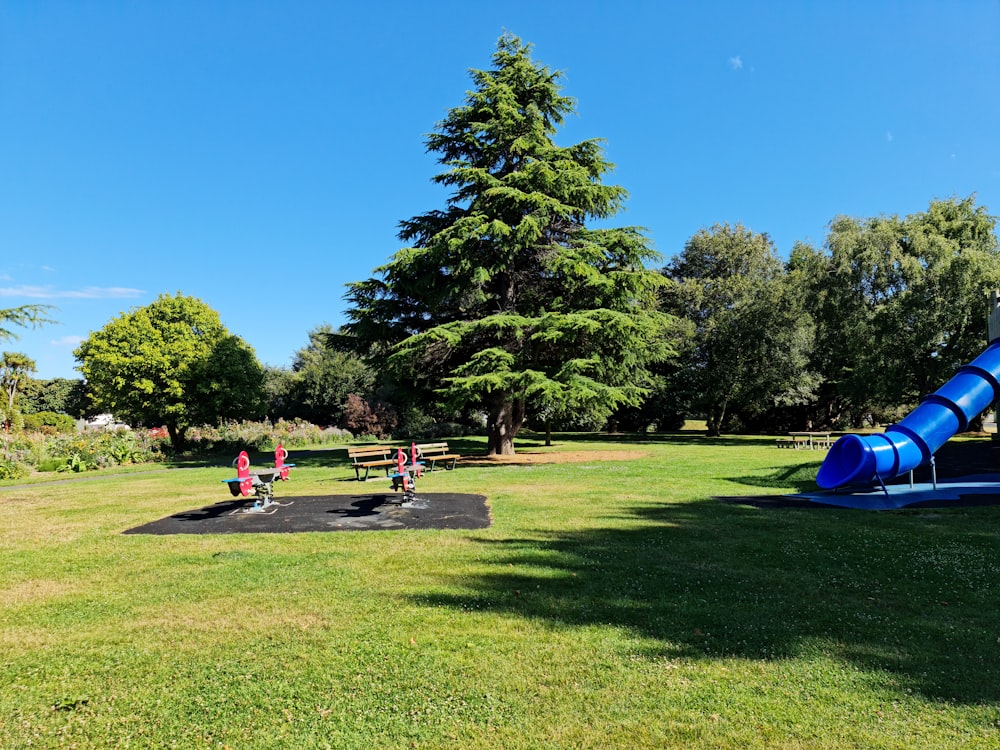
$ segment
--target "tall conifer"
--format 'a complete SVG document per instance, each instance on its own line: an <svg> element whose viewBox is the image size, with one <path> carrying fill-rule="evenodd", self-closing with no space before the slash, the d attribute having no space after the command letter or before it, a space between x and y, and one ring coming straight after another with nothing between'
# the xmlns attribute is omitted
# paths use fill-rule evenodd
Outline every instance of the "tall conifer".
<svg viewBox="0 0 1000 750"><path fill-rule="evenodd" d="M601 184L614 165L605 160L600 139L591 139L564 148L553 139L565 116L575 111L575 101L561 94L561 74L531 59L531 46L507 33L499 39L492 69L471 71L475 87L467 93L464 105L451 110L425 142L446 169L433 180L452 191L445 206L401 222L400 239L410 244L375 271L376 277L349 285L349 332L387 354L386 363L402 378L432 388L454 403L481 408L488 414L489 454L513 454L513 441L529 408L567 416L576 411L605 417L620 405L634 405L643 397L648 380L647 365L670 356L671 318L657 311L657 289L665 280L645 264L659 258L640 228L587 228L586 221L611 217L621 209L627 192L620 186Z"/></svg>

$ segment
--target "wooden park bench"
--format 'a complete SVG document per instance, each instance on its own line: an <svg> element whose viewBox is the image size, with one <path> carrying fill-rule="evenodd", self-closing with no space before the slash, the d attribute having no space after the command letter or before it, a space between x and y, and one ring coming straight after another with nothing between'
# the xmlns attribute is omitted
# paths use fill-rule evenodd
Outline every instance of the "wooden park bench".
<svg viewBox="0 0 1000 750"><path fill-rule="evenodd" d="M444 465L446 470L454 469L461 456L451 452L447 442L417 444L416 447L419 452L419 460L424 464L428 471L433 471L436 467L436 462L441 461ZM450 466L447 465L450 460Z"/></svg>
<svg viewBox="0 0 1000 750"><path fill-rule="evenodd" d="M385 470L387 476L389 476L389 470L397 465L394 456L397 449L387 446L359 446L357 447L348 447L348 456L356 473L356 478L360 481L367 480L371 468L381 468ZM360 475L361 468L365 470L365 476L363 480Z"/></svg>

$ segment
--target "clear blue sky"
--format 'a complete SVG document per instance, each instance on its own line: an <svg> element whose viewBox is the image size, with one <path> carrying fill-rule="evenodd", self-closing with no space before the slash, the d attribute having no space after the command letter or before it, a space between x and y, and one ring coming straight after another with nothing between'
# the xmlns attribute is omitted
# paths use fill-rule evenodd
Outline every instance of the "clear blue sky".
<svg viewBox="0 0 1000 750"><path fill-rule="evenodd" d="M78 342L119 314L170 292L197 296L219 312L228 330L248 340L264 363L286 367L313 327L343 322L345 283L366 278L398 249L397 222L444 204L445 193L429 181L440 167L424 148L424 137L471 86L468 69L489 67L496 40L507 29L534 45L534 58L564 72L564 93L577 98L578 110L556 138L563 145L599 136L616 168L611 180L631 193L619 223L644 226L664 258L672 257L698 229L729 221L770 235L784 256L798 239L821 247L833 217L917 213L935 198L970 196L1000 215L1000 6L997 1L717 2L542 0L503 2L396 2L0 0L0 309L28 303L53 304L58 322L0 345L36 359L39 377L79 377L71 351Z"/></svg>

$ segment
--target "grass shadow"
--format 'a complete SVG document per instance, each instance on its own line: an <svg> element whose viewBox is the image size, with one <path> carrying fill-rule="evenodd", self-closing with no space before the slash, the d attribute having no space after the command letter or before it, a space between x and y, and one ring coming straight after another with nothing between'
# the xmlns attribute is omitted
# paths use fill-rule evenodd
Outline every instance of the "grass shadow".
<svg viewBox="0 0 1000 750"><path fill-rule="evenodd" d="M819 488L815 481L817 470L817 465L813 462L794 465L776 467L769 473L743 476L727 477L728 481L749 486L777 489L794 493L814 491Z"/></svg>
<svg viewBox="0 0 1000 750"><path fill-rule="evenodd" d="M718 658L787 659L816 651L868 670L891 674L899 690L914 690L930 698L968 704L1000 701L1000 618L996 618L995 564L1000 548L992 528L999 511L981 508L875 514L835 509L820 514L800 509L763 509L703 501L680 505L646 505L629 509L633 522L622 527L540 534L538 539L479 540L492 571L449 581L459 593L422 592L418 598L461 611L490 610L572 626L614 625L655 641L657 654Z"/></svg>
<svg viewBox="0 0 1000 750"><path fill-rule="evenodd" d="M627 445L665 444L678 445L722 445L745 446L758 444L774 446L774 436L760 435L740 435L709 437L704 432L694 431L682 431L680 432L652 433L552 433L552 445L599 443L607 443ZM533 435L538 445L544 445L544 435ZM514 446L519 447L526 443L519 434Z"/></svg>
<svg viewBox="0 0 1000 750"><path fill-rule="evenodd" d="M670 433L551 433L551 448L564 448L574 445L584 446L595 443L628 446L657 445L697 445L736 446L745 447L757 444L770 446L774 446L774 436L761 435L708 437L703 433L690 431ZM486 454L486 440L482 437L470 436L459 438L449 438L447 441L451 449L469 456L482 456ZM514 441L515 451L548 447L543 433L526 432L522 430Z"/></svg>

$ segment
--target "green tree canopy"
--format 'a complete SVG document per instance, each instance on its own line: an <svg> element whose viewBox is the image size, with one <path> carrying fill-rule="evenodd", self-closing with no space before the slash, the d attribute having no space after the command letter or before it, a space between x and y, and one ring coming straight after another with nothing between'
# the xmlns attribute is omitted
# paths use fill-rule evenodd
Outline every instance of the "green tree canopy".
<svg viewBox="0 0 1000 750"><path fill-rule="evenodd" d="M987 292L1000 286L1000 260L994 218L971 198L932 201L927 211L901 218L894 216L859 219L841 216L832 221L828 237L829 269L816 281L823 289L818 347L827 353L826 371L854 413L915 403L947 381L959 367L979 355L986 343L985 320L989 310Z"/></svg>
<svg viewBox="0 0 1000 750"><path fill-rule="evenodd" d="M51 412L67 414L74 418L80 418L86 416L86 406L85 385L82 379L55 378L46 380L31 379L22 389L23 413Z"/></svg>
<svg viewBox="0 0 1000 750"><path fill-rule="evenodd" d="M657 310L657 291L664 279L644 265L658 258L640 228L587 228L587 220L610 218L619 211L627 194L622 187L601 183L612 168L596 139L561 148L553 140L559 126L576 105L561 93L560 74L531 59L531 47L509 33L500 38L491 69L472 71L475 89L467 93L465 105L452 109L427 140L427 146L447 169L433 179L452 191L445 207L401 222L400 239L412 243L375 271L378 277L349 285L349 333L372 347L399 380L435 390L456 406L476 406L488 414L488 453L514 453L513 441L529 407L609 413L618 405L638 403L646 392L649 364L670 356L670 318Z"/></svg>
<svg viewBox="0 0 1000 750"><path fill-rule="evenodd" d="M335 333L328 323L309 331L309 344L295 354L292 366L293 375L291 391L291 397L299 409L299 416L318 424L344 426L344 413L349 395L353 393L363 399L367 399L372 395L375 385L375 372L355 353L338 349L328 345L328 338Z"/></svg>
<svg viewBox="0 0 1000 750"><path fill-rule="evenodd" d="M706 414L709 435L719 435L734 412L753 415L782 404L808 401L818 378L807 370L808 358L813 339L811 321L804 308L802 294L789 281L785 267L766 234L758 234L741 226L724 224L700 230L686 244L684 251L663 270L675 283L666 293L667 309L688 321L692 327L672 381L679 397Z"/></svg>
<svg viewBox="0 0 1000 750"><path fill-rule="evenodd" d="M202 301L179 294L162 295L148 306L134 309L115 318L81 344L74 353L87 383L88 392L95 408L112 413L119 419L138 425L166 425L174 448L182 447L187 429L193 425L213 423L223 419L257 418L264 412L263 371L251 347L224 327L217 313Z"/></svg>

